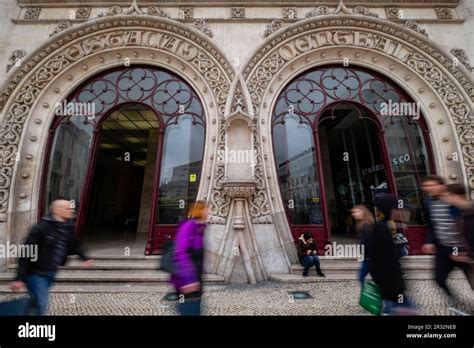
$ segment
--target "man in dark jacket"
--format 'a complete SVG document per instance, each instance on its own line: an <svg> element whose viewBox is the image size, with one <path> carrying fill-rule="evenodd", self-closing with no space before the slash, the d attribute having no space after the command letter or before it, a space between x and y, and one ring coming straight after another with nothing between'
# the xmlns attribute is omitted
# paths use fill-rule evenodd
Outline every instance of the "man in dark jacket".
<svg viewBox="0 0 474 348"><path fill-rule="evenodd" d="M42 218L42 220L31 228L24 244L38 247L38 259L34 262L27 257L20 258L16 280L10 283L10 289L14 291L20 291L26 286L32 299L32 303L37 315L44 315L47 311L49 296L48 292L54 281L59 266L65 265L68 255L76 254L80 256L83 261L83 266L88 267L92 265L92 260L85 256L75 235L74 225L71 220L74 216L74 210L71 206L70 202L66 200L56 200L51 205L51 214Z"/></svg>
<svg viewBox="0 0 474 348"><path fill-rule="evenodd" d="M304 266L303 277L309 276L308 275L309 268L314 264L319 277L325 277L324 273L321 271L319 258L317 255L317 248L311 233L307 232L302 234L297 241L297 250L298 256L300 263Z"/></svg>

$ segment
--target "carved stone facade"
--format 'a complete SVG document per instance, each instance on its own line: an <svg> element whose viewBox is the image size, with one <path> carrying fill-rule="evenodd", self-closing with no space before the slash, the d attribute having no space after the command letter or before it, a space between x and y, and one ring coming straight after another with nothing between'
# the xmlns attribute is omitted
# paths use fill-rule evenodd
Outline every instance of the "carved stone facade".
<svg viewBox="0 0 474 348"><path fill-rule="evenodd" d="M272 114L278 94L294 78L305 71L318 66L341 64L346 56L353 65L375 70L396 83L422 106L430 132L436 170L451 182L463 182L474 194L474 119L472 114L474 95L471 67L472 48L463 44L462 40L425 21L427 11L400 5L379 7L351 6L341 3L327 6L298 6L293 1L274 8L253 6L204 6L182 7L178 5L142 6L132 0L130 5L75 7L77 21L53 17L55 12L43 7L41 16L49 19L48 25L39 25L35 44L24 44L16 38L27 34L23 23L13 23L12 39L4 51L12 56L0 57L10 73L4 77L0 100L0 240L20 240L38 215L42 172L45 163L49 128L54 117L53 105L68 96L77 86L98 73L121 66L127 57L131 64L154 65L170 70L190 83L201 99L206 115L205 149L198 198L208 201L210 208L209 271L231 280L235 264L241 262L247 281L254 282L264 280L272 273L288 273L296 260L290 228L282 201L272 145ZM225 160L219 154L235 145L232 141L244 135L240 144L255 155L252 176L231 181ZM463 8L442 11L431 5L432 20L453 19L452 13L462 13ZM17 19L39 20L39 8L18 9ZM454 26L465 34L464 23L438 24ZM240 261L232 257L235 246L242 251ZM460 161L453 161L453 152L459 153ZM19 58L22 65L12 69ZM474 20L467 16L466 26ZM453 56L461 63L453 65ZM437 42L440 34L447 36Z"/></svg>

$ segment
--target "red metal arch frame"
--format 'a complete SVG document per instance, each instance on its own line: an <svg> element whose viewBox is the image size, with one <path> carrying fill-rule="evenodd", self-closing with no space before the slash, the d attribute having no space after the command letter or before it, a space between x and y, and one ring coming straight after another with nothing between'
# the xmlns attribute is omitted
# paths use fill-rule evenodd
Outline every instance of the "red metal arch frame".
<svg viewBox="0 0 474 348"><path fill-rule="evenodd" d="M322 204L322 211L324 218L323 225L290 225L294 239L302 232L314 230L320 251L323 251L321 244L329 243L331 239L328 211L325 195L325 187L320 158L319 125L327 117L321 118L325 111L341 104L352 104L361 114L361 109L372 117L366 117L376 124L384 163L387 173L388 184L391 192L397 193L394 175L388 153L384 125L393 122L393 116L382 116L378 107L382 102L413 102L406 92L391 80L369 69L357 66L350 68L337 65L329 65L304 72L292 80L279 95L276 102L272 119L272 127L273 150L275 156L275 138L273 134L273 130L276 124L284 124L288 115L299 117L301 124L305 123L311 126L313 133L313 143L315 147L315 162L317 166L318 181ZM416 120L406 118L408 124L416 124L421 130L428 157L429 171L435 173L432 149L427 123L420 111L420 118ZM426 232L426 226L409 226L405 232L413 247L410 253L421 254L420 248ZM309 100L313 106L311 110L302 110L301 103L305 99ZM310 74L320 74L317 80L311 79ZM339 78L333 71L338 71L342 73L343 79ZM358 84L352 87L346 81L354 81ZM288 96L291 92L296 93L298 97ZM390 99L390 95L397 96L397 100ZM373 85L379 83L378 91ZM303 93L304 84L306 84L306 93ZM345 87L345 92L340 90L341 86ZM286 216L289 220L288 212L285 207ZM411 141L409 145L411 150ZM316 102L311 98L315 98Z"/></svg>
<svg viewBox="0 0 474 348"><path fill-rule="evenodd" d="M92 77L76 88L66 101L84 103L93 102L97 106L103 106L93 117L83 116L59 116L54 119L50 127L46 151L47 156L43 166L40 191L40 200L38 212L38 220L45 211L46 181L55 133L60 124L69 122L72 117L84 117L84 124L91 123L93 130L93 136L89 150L86 179L81 191L77 222L77 234L81 233L85 223L86 207L90 198L91 183L95 170L101 127L111 114L129 105L141 105L154 113L159 124L160 138L157 145L157 156L155 168L154 185L149 227L149 235L146 250L146 254L156 253L161 249L160 234L174 235L176 225L156 225L155 218L164 138L168 126L178 124L180 118L184 116L191 116L193 120L193 126L203 126L205 138L206 124L203 106L198 96L192 87L180 77L169 71L160 68L138 65L134 65L126 68L121 67L104 71ZM104 93L108 93L112 100L108 104L104 98ZM141 72L138 81L131 75L137 71ZM132 81L132 86L125 87L123 82ZM163 81L159 81L160 74L167 76ZM174 101L175 108L171 105L170 101ZM139 94L133 98L132 93Z"/></svg>

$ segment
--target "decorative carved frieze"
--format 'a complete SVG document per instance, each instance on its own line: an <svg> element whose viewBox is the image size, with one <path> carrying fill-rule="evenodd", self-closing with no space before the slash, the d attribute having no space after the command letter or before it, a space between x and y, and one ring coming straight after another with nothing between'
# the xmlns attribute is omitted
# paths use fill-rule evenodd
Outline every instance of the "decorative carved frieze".
<svg viewBox="0 0 474 348"><path fill-rule="evenodd" d="M194 18L194 8L192 7L180 7L178 17L179 20L193 20Z"/></svg>
<svg viewBox="0 0 474 348"><path fill-rule="evenodd" d="M173 54L192 65L211 88L219 117L223 119L227 97L234 72L227 60L216 49L200 36L181 26L134 17L121 20L119 30L116 21L102 19L100 23L95 23L54 41L22 66L14 76L0 98L0 108L4 106L12 92L17 92L10 104L0 129L0 161L2 170L0 172L0 221L6 221L8 208L13 170L24 125L33 105L44 89L48 87L53 79L65 69L88 56L102 50L121 47L138 46L160 50ZM223 177L223 165L216 164L212 186L210 208L215 220L225 221L229 211L230 199L224 195L220 182ZM225 148L225 139L220 138L219 147ZM220 125L220 137L225 132L224 127ZM20 82L23 83L21 89L14 89ZM28 80L22 81L30 73ZM96 33L91 38L90 33ZM225 204L220 204L222 199Z"/></svg>
<svg viewBox="0 0 474 348"><path fill-rule="evenodd" d="M454 17L451 9L446 7L437 7L435 8L436 14L438 19L454 19Z"/></svg>
<svg viewBox="0 0 474 348"><path fill-rule="evenodd" d="M402 12L399 7L387 7L385 8L386 18L389 19L402 19Z"/></svg>
<svg viewBox="0 0 474 348"><path fill-rule="evenodd" d="M403 22L403 26L404 26L421 34L427 37L428 37L428 35L426 31L424 29L420 28L417 22L413 20L409 19L410 20L406 20Z"/></svg>
<svg viewBox="0 0 474 348"><path fill-rule="evenodd" d="M82 8L78 8L75 14L75 19L84 20L85 20L89 19L91 12L91 8L89 7L80 7Z"/></svg>
<svg viewBox="0 0 474 348"><path fill-rule="evenodd" d="M147 14L154 16L169 18L171 16L162 9L156 6L150 6L147 10Z"/></svg>
<svg viewBox="0 0 474 348"><path fill-rule="evenodd" d="M284 7L282 11L283 18L285 19L296 20L297 18L297 13L296 8L292 7Z"/></svg>
<svg viewBox="0 0 474 348"><path fill-rule="evenodd" d="M327 6L319 6L313 9L304 16L307 18L331 14L335 15L340 14L355 14L369 16L374 17L378 17L378 15L370 11L371 10L364 6L355 6L352 12L341 0L337 7L334 11L330 11Z"/></svg>
<svg viewBox="0 0 474 348"><path fill-rule="evenodd" d="M20 66L21 59L26 56L26 51L24 50L16 50L14 51L13 51L9 58L9 62L6 68L6 71L9 72L13 66Z"/></svg>
<svg viewBox="0 0 474 348"><path fill-rule="evenodd" d="M450 53L455 57L463 64L469 69L472 69L472 66L470 64L469 59L464 49L456 48L454 48L450 50Z"/></svg>
<svg viewBox="0 0 474 348"><path fill-rule="evenodd" d="M123 9L119 6L117 5L115 5L111 7L104 13L99 14L99 17L108 16L112 16L116 15L121 14L123 13Z"/></svg>
<svg viewBox="0 0 474 348"><path fill-rule="evenodd" d="M50 36L54 36L54 35L71 27L72 25L70 21L60 21L54 31L50 34Z"/></svg>
<svg viewBox="0 0 474 348"><path fill-rule="evenodd" d="M243 7L232 7L231 12L231 18L245 18L245 8Z"/></svg>
<svg viewBox="0 0 474 348"><path fill-rule="evenodd" d="M370 11L370 9L364 6L356 6L353 10L354 15L355 14L358 14L367 16L376 17L377 19L378 15Z"/></svg>
<svg viewBox="0 0 474 348"><path fill-rule="evenodd" d="M263 35L265 38L269 36L276 31L283 27L283 21L280 19L274 19L267 27Z"/></svg>
<svg viewBox="0 0 474 348"><path fill-rule="evenodd" d="M24 19L30 20L34 20L38 19L41 12L41 8L27 8L24 15Z"/></svg>
<svg viewBox="0 0 474 348"><path fill-rule="evenodd" d="M213 36L213 34L209 26L204 19L197 19L193 22L193 26L197 29L202 32L206 35L212 38Z"/></svg>
<svg viewBox="0 0 474 348"><path fill-rule="evenodd" d="M322 15L326 15L330 13L329 8L330 7L324 6L319 6L317 7L312 9L310 12L306 13L305 17L307 18L314 17Z"/></svg>

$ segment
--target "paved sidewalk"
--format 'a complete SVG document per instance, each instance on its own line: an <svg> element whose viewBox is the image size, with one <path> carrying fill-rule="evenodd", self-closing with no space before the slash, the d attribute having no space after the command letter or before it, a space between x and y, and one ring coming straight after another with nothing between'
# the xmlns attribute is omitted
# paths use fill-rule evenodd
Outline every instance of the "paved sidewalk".
<svg viewBox="0 0 474 348"><path fill-rule="evenodd" d="M268 282L255 285L245 284L237 284L226 286L207 286L204 298L204 314L211 315L370 315L358 305L359 285L357 281L342 281L296 284L284 284ZM57 289L52 295L50 314L56 315L176 315L175 303L162 299L170 289L164 286L156 287L122 287L108 288L95 287L76 289ZM425 315L456 315L447 308L453 306L464 313L474 314L474 294L465 279L451 279L448 283L460 297L461 303L452 304L432 280L407 280L408 294ZM289 295L289 291L307 291L313 298L302 300L294 299ZM16 295L2 293L0 297L0 301Z"/></svg>

